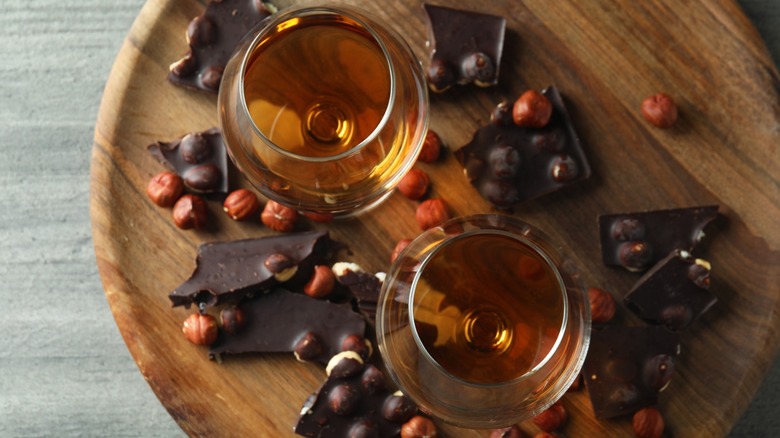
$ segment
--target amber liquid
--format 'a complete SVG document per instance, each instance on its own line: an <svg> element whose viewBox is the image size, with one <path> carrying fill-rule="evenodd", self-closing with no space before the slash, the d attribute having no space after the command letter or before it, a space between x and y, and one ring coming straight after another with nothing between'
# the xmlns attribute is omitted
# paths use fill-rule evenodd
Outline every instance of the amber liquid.
<svg viewBox="0 0 780 438"><path fill-rule="evenodd" d="M246 69L244 87L245 99L251 118L262 133L280 148L303 157L331 157L350 150L367 138L379 125L388 108L391 86L390 69L386 56L377 42L367 31L356 24L336 17L324 18L311 17L286 21L254 49Z"/></svg>
<svg viewBox="0 0 780 438"><path fill-rule="evenodd" d="M481 232L454 239L437 250L425 262L414 289L413 316L416 331L423 346L437 364L452 375L469 382L483 384L495 384L507 382L522 376L541 363L555 345L562 328L564 309L563 285L554 268L532 247L517 238L494 232Z"/></svg>

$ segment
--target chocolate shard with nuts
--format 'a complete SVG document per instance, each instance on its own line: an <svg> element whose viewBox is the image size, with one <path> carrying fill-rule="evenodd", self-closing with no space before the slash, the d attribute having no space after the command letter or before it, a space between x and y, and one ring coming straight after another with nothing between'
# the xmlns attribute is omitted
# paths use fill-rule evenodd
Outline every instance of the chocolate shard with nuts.
<svg viewBox="0 0 780 438"><path fill-rule="evenodd" d="M309 297L303 294L277 288L270 292L261 294L238 304L238 308L243 312L246 322L242 329L231 335L222 331L216 342L210 347L209 358L222 358L226 355L250 353L294 353L299 360L327 363L330 358L341 352L342 340L353 335L362 337L365 331L365 321L363 317L352 310L351 306L344 304L337 304Z"/></svg>
<svg viewBox="0 0 780 438"><path fill-rule="evenodd" d="M674 372L676 359L680 351L679 335L659 326L626 327L622 326L608 326L598 330L593 329L588 353L583 366L583 376L596 418L604 419L632 413L644 407L656 405L658 397L658 393L668 385Z"/></svg>
<svg viewBox="0 0 780 438"><path fill-rule="evenodd" d="M685 329L717 302L716 297L709 292L710 263L704 260L695 258L686 251L675 250L659 262L640 279L624 298L626 305L642 319L651 323L662 325L674 331Z"/></svg>
<svg viewBox="0 0 780 438"><path fill-rule="evenodd" d="M199 246L196 261L196 267L190 278L170 293L169 298L174 306L189 306L193 304L209 307L228 302L237 302L253 293L269 290L273 287L282 284L289 288L302 288L311 276L315 265L328 264L333 254L341 245L331 239L327 231L311 231L281 235L223 242L206 243Z"/></svg>
<svg viewBox="0 0 780 438"><path fill-rule="evenodd" d="M146 147L156 159L176 172L183 180L185 186L191 191L198 193L227 193L229 182L227 151L219 129L213 128L205 131L190 133L172 142L156 142Z"/></svg>
<svg viewBox="0 0 780 438"><path fill-rule="evenodd" d="M377 306L384 277L384 273L372 274L364 271L360 266L355 264L342 262L334 264L333 271L337 281L348 288L351 294L355 299L358 309L371 323L375 323Z"/></svg>
<svg viewBox="0 0 780 438"><path fill-rule="evenodd" d="M427 73L428 83L432 91L442 92L454 85L471 83L483 87L495 85L498 81L506 24L506 20L499 16L432 5L423 4L427 19L428 43L430 50L430 61Z"/></svg>
<svg viewBox="0 0 780 438"><path fill-rule="evenodd" d="M718 216L718 205L706 206L659 210L631 213L607 214L599 216L599 233L603 263L612 266L619 266L633 272L644 272L675 250L691 252L704 237L703 228Z"/></svg>
<svg viewBox="0 0 780 438"><path fill-rule="evenodd" d="M276 9L272 4L261 0L221 0L209 2L203 14L192 19L186 30L186 34L189 50L183 57L170 65L168 78L173 84L192 89L200 90L212 93L217 93L224 68L241 39L255 26L273 13Z"/></svg>
<svg viewBox="0 0 780 438"><path fill-rule="evenodd" d="M509 117L497 117L485 126L478 129L470 142L455 152L455 156L463 167L466 177L485 199L497 208L508 208L514 204L530 200L584 180L590 176L591 169L557 88L551 86L541 92L549 99L553 109L550 121L542 128L526 128L515 125ZM512 108L505 103L501 103L495 111Z"/></svg>
<svg viewBox="0 0 780 438"><path fill-rule="evenodd" d="M294 430L296 434L307 437L327 438L332 437L396 437L400 435L401 427L419 411L415 404L399 392L393 392L392 383L379 368L374 365L354 362L342 367L341 362L352 361L347 357L336 356L332 359L341 363L329 364L328 369L345 369L349 372L330 373L320 389L306 400L301 410L299 418Z"/></svg>

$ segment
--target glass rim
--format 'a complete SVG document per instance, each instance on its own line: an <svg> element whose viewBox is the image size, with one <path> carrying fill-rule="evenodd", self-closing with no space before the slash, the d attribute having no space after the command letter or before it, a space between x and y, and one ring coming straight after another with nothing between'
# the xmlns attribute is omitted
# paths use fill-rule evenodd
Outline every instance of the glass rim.
<svg viewBox="0 0 780 438"><path fill-rule="evenodd" d="M238 87L240 107L255 134L275 151L289 158L308 162L321 163L337 161L352 155L378 139L381 132L390 119L394 104L397 84L393 60L384 42L371 25L363 17L363 12L352 7L336 6L301 6L289 8L274 15L269 21L265 23L253 39L242 59L239 70ZM329 16L340 15L346 17L366 31L381 50L387 65L390 84L387 102L383 116L371 133L351 148L338 154L322 157L311 157L291 152L279 146L265 135L258 127L249 112L245 94L245 77L249 59L259 44L268 34L272 30L282 23L303 16L318 16L316 15Z"/></svg>
<svg viewBox="0 0 780 438"><path fill-rule="evenodd" d="M547 364L555 355L562 343L568 323L569 303L568 304L566 284L560 271L545 250L526 236L504 230L487 228L470 230L444 239L430 252L420 264L413 277L410 288L408 306L409 323L414 341L425 359L430 363L440 372L448 378L466 386L478 388L497 388L514 385L533 376ZM561 315L562 319L555 342L543 359L520 376L507 381L492 383L478 383L469 381L453 374L444 368L430 353L423 343L419 336L414 317L415 297L418 281L432 257L447 245L457 240L481 234L489 234L505 236L519 241L528 246L541 257L546 264L551 268L555 276L558 291L561 295L562 307ZM441 226L446 227L447 223Z"/></svg>

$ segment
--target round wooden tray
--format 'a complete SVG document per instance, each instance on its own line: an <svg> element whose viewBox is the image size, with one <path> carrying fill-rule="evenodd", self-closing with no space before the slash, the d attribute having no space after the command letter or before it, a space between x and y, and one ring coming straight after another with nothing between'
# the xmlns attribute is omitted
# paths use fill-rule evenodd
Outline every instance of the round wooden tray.
<svg viewBox="0 0 780 438"><path fill-rule="evenodd" d="M589 286L604 287L620 298L639 277L601 265L596 220L599 213L720 204L722 217L708 227L708 237L697 253L713 262L712 287L719 303L681 337L683 348L671 386L660 395L660 407L674 436L725 436L746 407L780 346L780 207L778 146L780 142L780 79L761 40L738 6L730 1L679 2L675 0L617 3L607 0L585 2L441 0L435 3L507 16L509 24L499 87L491 89L463 88L431 97L431 125L453 150L465 144L501 98L514 98L526 89L556 84L564 96L594 171L589 181L517 207L512 214L538 226L564 245L578 263ZM232 356L220 365L207 359L206 351L187 342L181 335L181 324L190 311L172 307L166 295L192 273L198 243L272 234L260 224L235 223L222 214L218 202L210 201L212 226L206 231L181 231L173 225L169 210L155 207L145 195L146 182L163 168L145 149L148 144L216 126L216 97L183 90L166 82L167 66L186 51L184 35L187 22L202 11L204 5L194 0L149 0L133 25L110 74L96 126L91 175L91 213L97 262L109 304L132 356L156 395L184 430L193 436L289 436L305 397L317 389L325 376L320 366L299 363L289 355ZM352 247L352 260L373 271L386 270L389 254L396 241L419 233L414 217L416 203L395 194L383 205L360 218L327 225L334 237ZM451 152L440 163L419 165L433 177L432 195L444 198L457 216L492 211L465 179ZM357 2L385 19L403 33L422 60L426 58L424 19L419 0L401 0L393 2ZM596 421L585 390L564 397L571 417L563 432L570 437L631 435L630 419ZM643 98L662 90L673 95L680 105L681 119L672 130L655 129L643 120L638 109ZM446 436L485 436L487 432L446 429ZM625 310L618 323L636 322ZM535 433L530 422L522 428Z"/></svg>

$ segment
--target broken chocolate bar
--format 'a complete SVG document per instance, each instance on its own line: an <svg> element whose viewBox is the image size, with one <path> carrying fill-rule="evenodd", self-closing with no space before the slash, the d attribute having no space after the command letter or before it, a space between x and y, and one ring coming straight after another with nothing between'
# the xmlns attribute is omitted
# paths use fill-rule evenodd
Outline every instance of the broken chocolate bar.
<svg viewBox="0 0 780 438"><path fill-rule="evenodd" d="M687 327L718 301L709 291L710 263L693 257L688 252L675 250L659 262L641 278L624 299L625 304L643 320L656 324L663 325L672 330L680 330Z"/></svg>
<svg viewBox="0 0 780 438"><path fill-rule="evenodd" d="M244 312L246 325L232 335L223 331L210 349L209 356L213 359L227 354L293 352L300 361L313 361L325 364L330 358L341 352L343 339L354 335L362 338L365 331L365 319L353 311L349 305L332 303L282 289L275 289L270 292L260 294L239 304L238 308Z"/></svg>
<svg viewBox="0 0 780 438"><path fill-rule="evenodd" d="M430 63L427 74L429 86L434 92L441 92L456 84L473 83L481 87L485 87L497 84L498 80L506 23L503 17L427 4L423 4L427 16L428 42L430 49Z"/></svg>
<svg viewBox="0 0 780 438"><path fill-rule="evenodd" d="M646 270L675 249L690 252L704 237L703 228L718 216L718 206L709 206L650 211L644 212L600 215L599 220L599 233L603 263L612 266L621 266L632 272L640 272Z"/></svg>
<svg viewBox="0 0 780 438"><path fill-rule="evenodd" d="M384 276L383 272L375 275L366 272L358 265L350 263L336 263L333 267L333 271L336 278L339 283L347 287L356 300L357 308L371 323L375 323L377 306Z"/></svg>
<svg viewBox="0 0 780 438"><path fill-rule="evenodd" d="M583 366L583 374L596 418L604 419L632 413L644 407L657 404L657 394L665 388L671 379L674 372L676 358L680 349L679 338L677 334L659 326L632 327L608 326L601 329L592 331L589 350Z"/></svg>
<svg viewBox="0 0 780 438"><path fill-rule="evenodd" d="M553 112L550 120L544 128L522 128L513 124L511 118L504 120L497 118L476 132L471 142L454 153L463 167L466 177L485 199L498 208L506 208L516 203L526 201L557 190L590 177L590 167L557 89L552 86L541 92L552 102Z"/></svg>
<svg viewBox="0 0 780 438"><path fill-rule="evenodd" d="M237 302L249 294L269 289L282 283L287 287L303 286L311 276L315 265L328 264L333 252L342 246L331 239L327 231L313 231L233 241L201 244L198 250L195 269L190 278L170 293L169 297L174 306L204 305L208 307L227 302Z"/></svg>
<svg viewBox="0 0 780 438"><path fill-rule="evenodd" d="M183 180L186 187L195 192L202 193L228 193L228 161L227 152L220 132L216 127L206 131L187 134L183 137L173 142L156 142L147 147L150 153L162 163L176 172Z"/></svg>
<svg viewBox="0 0 780 438"><path fill-rule="evenodd" d="M224 68L241 39L256 25L275 11L275 7L269 3L259 0L222 0L209 2L203 14L194 18L187 27L187 39L190 49L182 59L171 64L168 78L170 82L180 86L214 93L218 91Z"/></svg>
<svg viewBox="0 0 780 438"><path fill-rule="evenodd" d="M399 392L393 393L388 380L380 369L371 364L365 365L354 357L335 356L328 367L332 371L318 392L310 396L305 402L294 430L296 434L308 437L399 437L401 426L416 414L417 408L410 400Z"/></svg>

